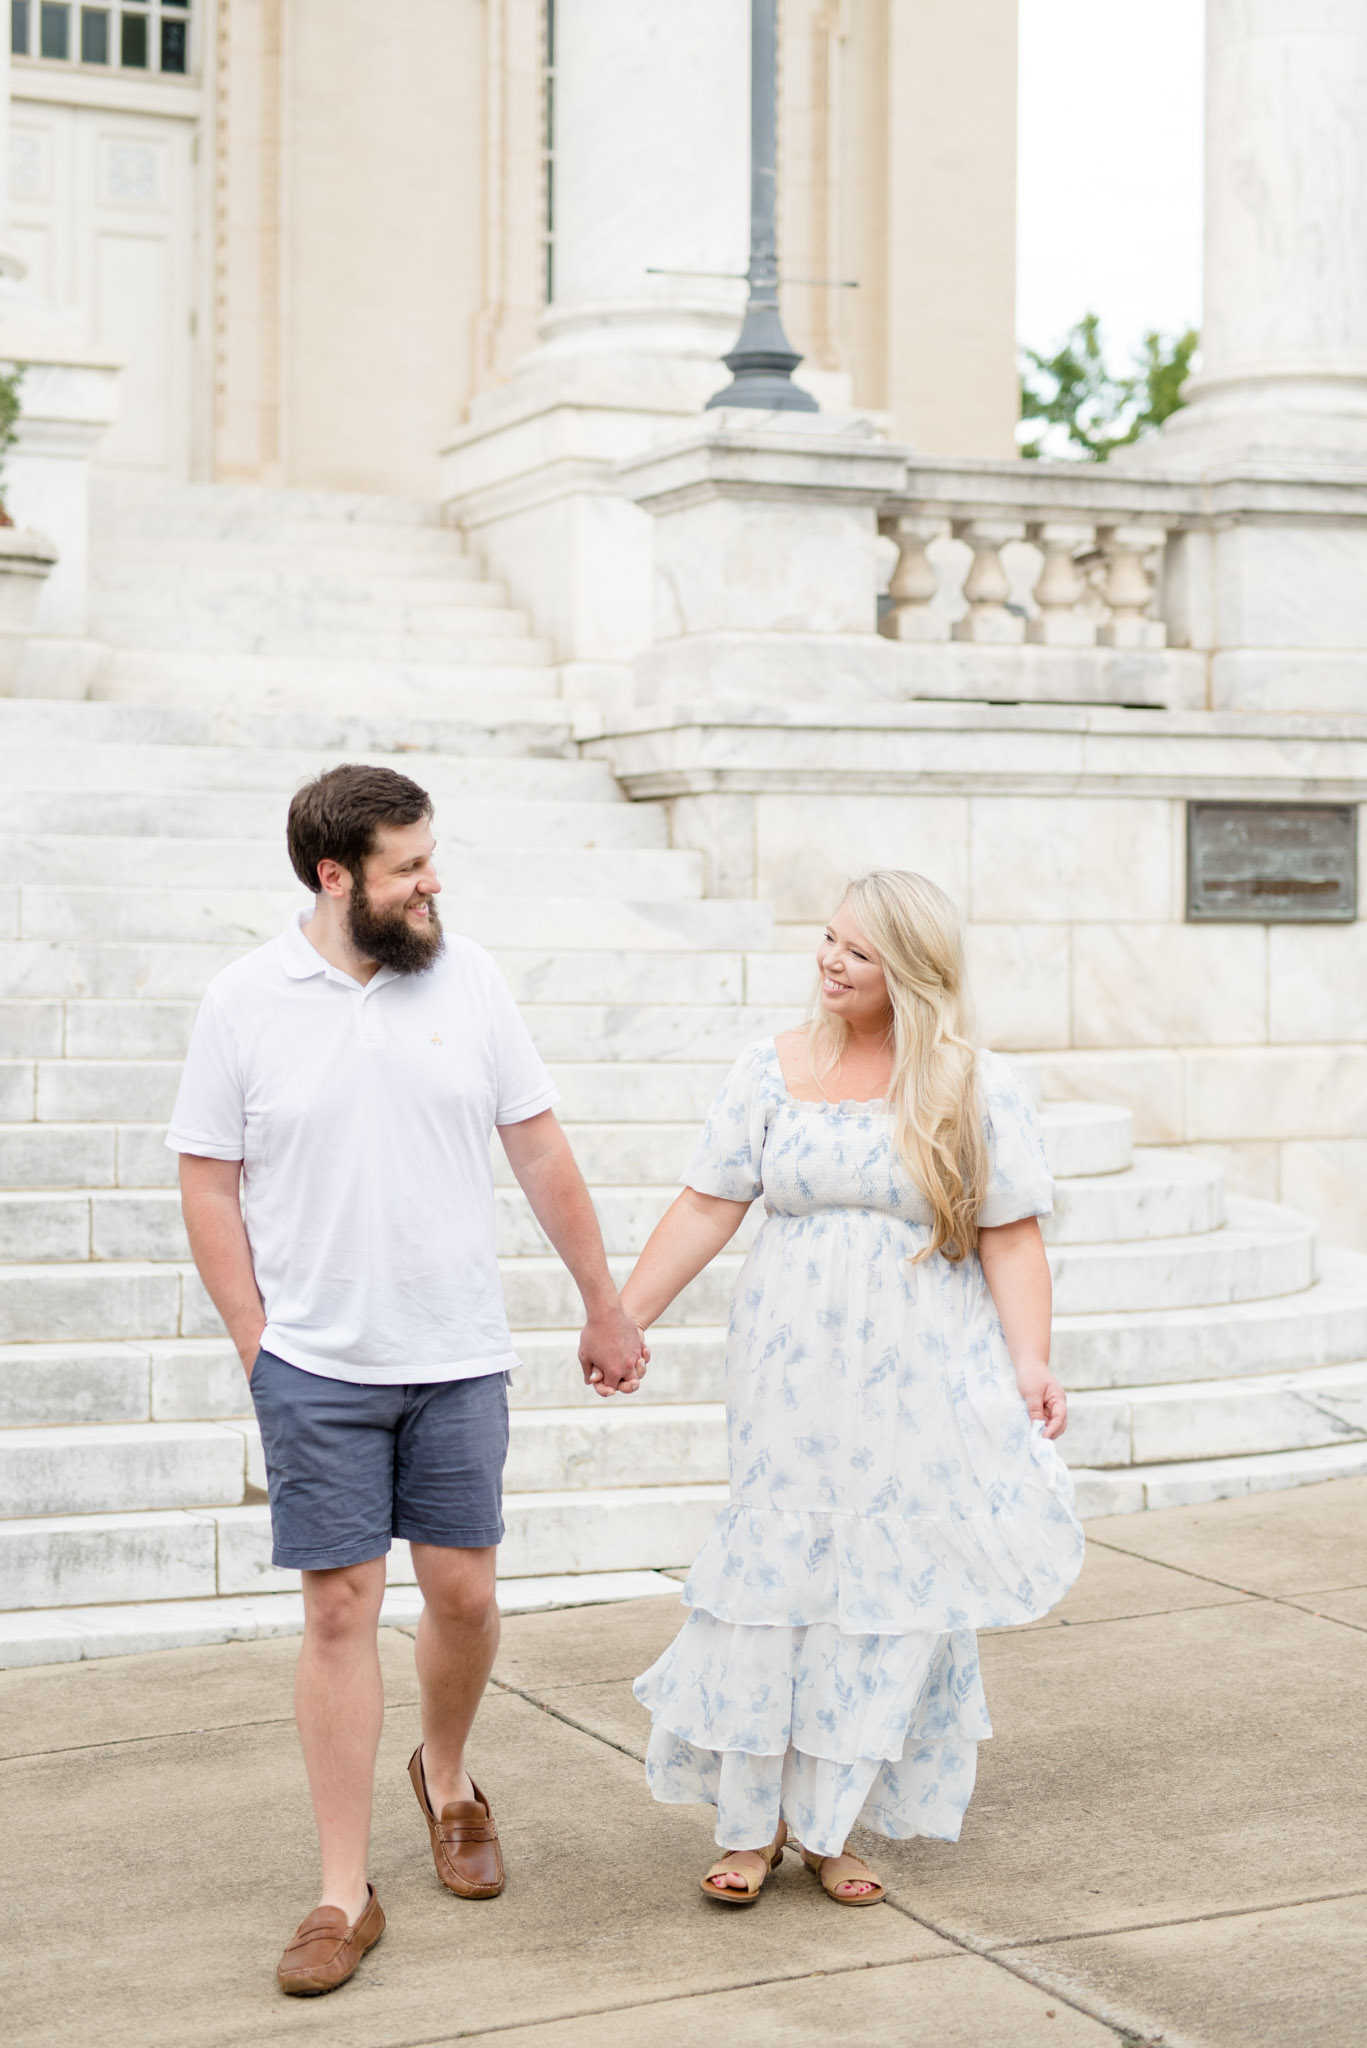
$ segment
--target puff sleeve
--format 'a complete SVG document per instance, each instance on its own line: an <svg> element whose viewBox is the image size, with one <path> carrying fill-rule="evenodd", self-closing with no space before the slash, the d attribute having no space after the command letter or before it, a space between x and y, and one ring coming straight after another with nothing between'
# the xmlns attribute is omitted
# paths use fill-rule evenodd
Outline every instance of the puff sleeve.
<svg viewBox="0 0 1367 2048"><path fill-rule="evenodd" d="M988 1228L1052 1213L1053 1182L1046 1158L1032 1099L1014 1068L1000 1055L980 1051L978 1057L980 1100L992 1167L987 1194L977 1219L979 1227Z"/></svg>
<svg viewBox="0 0 1367 2048"><path fill-rule="evenodd" d="M681 1182L700 1193L736 1201L753 1201L762 1192L762 1157L770 1113L783 1094L775 1079L777 1062L771 1041L757 1041L743 1051L711 1106L704 1128Z"/></svg>

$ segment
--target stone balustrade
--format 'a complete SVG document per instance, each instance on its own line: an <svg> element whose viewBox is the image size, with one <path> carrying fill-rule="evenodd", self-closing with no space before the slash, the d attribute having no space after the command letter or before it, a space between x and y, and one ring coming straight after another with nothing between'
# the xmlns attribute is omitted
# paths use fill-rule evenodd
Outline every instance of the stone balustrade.
<svg viewBox="0 0 1367 2048"><path fill-rule="evenodd" d="M960 643L978 647L1157 652L1184 641L1182 625L1164 616L1164 565L1169 536L1202 524L1208 514L1199 491L1186 484L1065 463L922 462L913 457L907 461L907 491L879 512L880 533L897 548L878 629L886 638L923 647Z"/></svg>

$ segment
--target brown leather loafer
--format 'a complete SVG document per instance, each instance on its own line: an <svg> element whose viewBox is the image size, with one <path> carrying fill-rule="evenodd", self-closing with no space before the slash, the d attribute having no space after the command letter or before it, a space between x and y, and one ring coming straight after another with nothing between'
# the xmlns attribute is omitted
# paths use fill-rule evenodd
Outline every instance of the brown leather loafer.
<svg viewBox="0 0 1367 2048"><path fill-rule="evenodd" d="M504 1888L505 1874L497 1828L486 1798L471 1778L474 1800L448 1802L438 1819L432 1811L426 1785L420 1744L410 1760L408 1772L429 1830L437 1876L446 1888L462 1898L479 1899L496 1897Z"/></svg>
<svg viewBox="0 0 1367 2048"><path fill-rule="evenodd" d="M290 1995L314 1996L335 1989L352 1976L363 1954L377 1942L385 1929L385 1918L372 1886L368 1886L368 1903L357 1922L349 1926L340 1907L321 1905L301 1923L285 1950L276 1972L281 1990Z"/></svg>

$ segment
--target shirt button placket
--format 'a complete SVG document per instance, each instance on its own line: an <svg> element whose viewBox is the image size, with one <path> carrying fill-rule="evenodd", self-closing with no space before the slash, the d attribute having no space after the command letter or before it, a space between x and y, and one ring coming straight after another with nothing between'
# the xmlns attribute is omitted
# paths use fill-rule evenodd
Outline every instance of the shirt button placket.
<svg viewBox="0 0 1367 2048"><path fill-rule="evenodd" d="M362 1047L368 1049L379 1049L383 1042L376 1013L371 1002L371 991L368 987L361 992L359 1016L359 1036Z"/></svg>

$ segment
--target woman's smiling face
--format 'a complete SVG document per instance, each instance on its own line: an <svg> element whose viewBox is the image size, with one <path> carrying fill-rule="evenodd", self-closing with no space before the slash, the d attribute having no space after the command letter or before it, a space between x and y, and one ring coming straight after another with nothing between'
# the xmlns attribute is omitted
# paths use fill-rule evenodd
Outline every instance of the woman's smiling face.
<svg viewBox="0 0 1367 2048"><path fill-rule="evenodd" d="M821 977L820 997L822 1008L857 1028L872 1029L885 1022L891 1007L884 972L879 958L845 902L827 924L816 955Z"/></svg>

